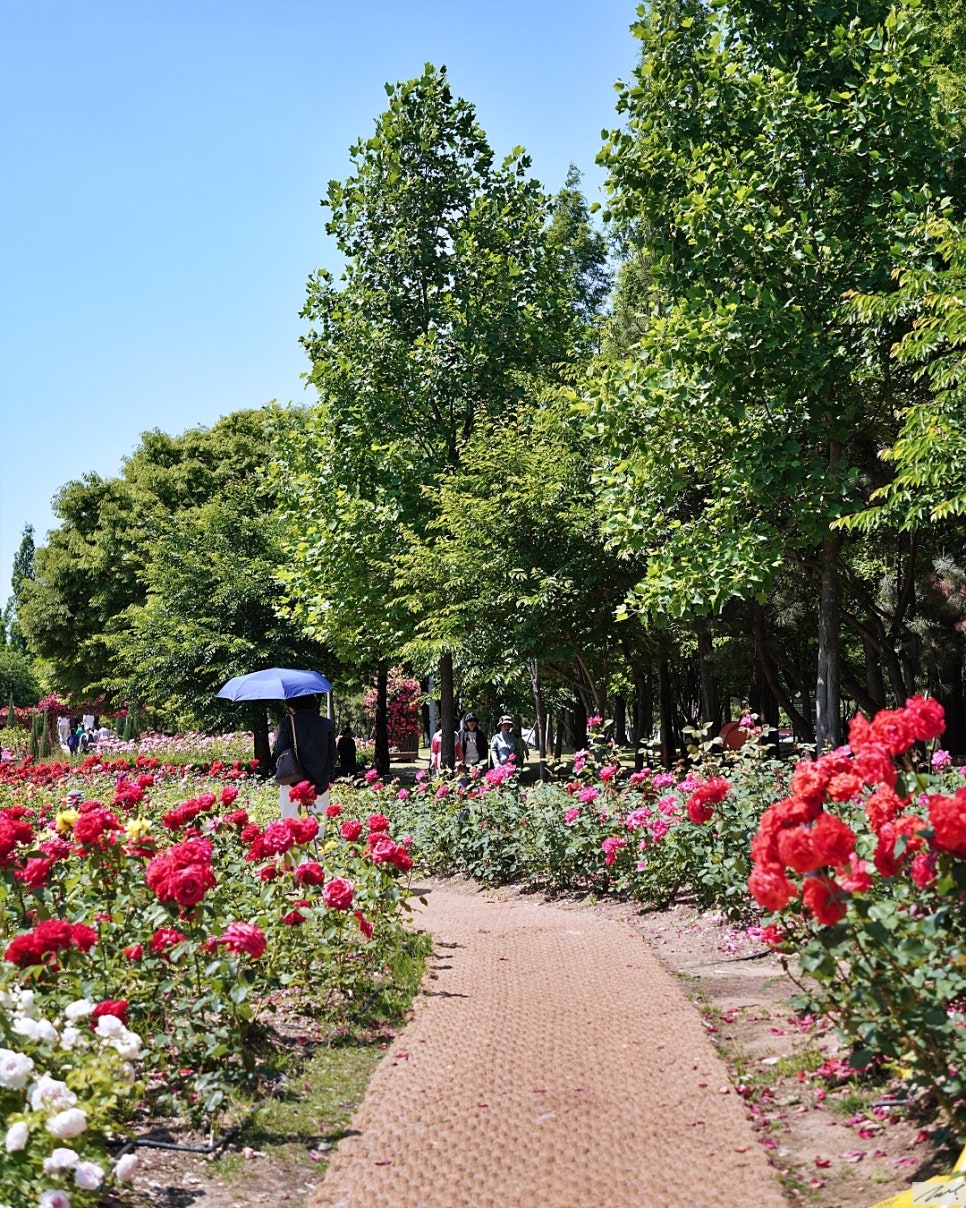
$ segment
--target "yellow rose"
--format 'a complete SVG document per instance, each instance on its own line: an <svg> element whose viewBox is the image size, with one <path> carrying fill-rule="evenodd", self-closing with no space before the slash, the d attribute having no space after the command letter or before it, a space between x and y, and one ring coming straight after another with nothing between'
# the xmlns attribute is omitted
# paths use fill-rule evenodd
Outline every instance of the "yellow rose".
<svg viewBox="0 0 966 1208"><path fill-rule="evenodd" d="M135 818L128 822L126 829L127 836L132 841L136 841L143 836L151 834L151 825L148 820L140 818Z"/></svg>
<svg viewBox="0 0 966 1208"><path fill-rule="evenodd" d="M337 849L339 845L336 841L330 840L321 847L322 855Z"/></svg>
<svg viewBox="0 0 966 1208"><path fill-rule="evenodd" d="M61 834L65 834L71 831L79 815L79 811L72 809L68 809L60 812L56 815L55 824L57 831Z"/></svg>

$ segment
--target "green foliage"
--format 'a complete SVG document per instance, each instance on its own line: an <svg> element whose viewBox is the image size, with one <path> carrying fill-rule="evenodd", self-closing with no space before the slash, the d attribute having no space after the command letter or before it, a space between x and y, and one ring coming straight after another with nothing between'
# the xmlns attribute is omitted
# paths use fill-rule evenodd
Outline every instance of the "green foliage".
<svg viewBox="0 0 966 1208"><path fill-rule="evenodd" d="M867 530L890 523L902 529L922 528L946 518L966 514L966 381L961 350L966 342L966 231L943 208L922 225L923 246L893 273L898 290L854 297L857 314L866 322L894 321L913 314L912 326L891 351L900 364L915 366L915 378L928 384L928 393L919 392L901 414L901 425L893 444L879 455L895 468L894 478L871 494L872 507L840 521L843 525Z"/></svg>
<svg viewBox="0 0 966 1208"><path fill-rule="evenodd" d="M0 647L0 699L7 699L11 705L22 708L36 705L41 696L41 686L35 672L32 660L24 653L12 647Z"/></svg>
<svg viewBox="0 0 966 1208"><path fill-rule="evenodd" d="M842 294L887 283L897 241L943 188L950 141L932 109L933 96L922 70L922 28L910 7L867 4L847 23L833 10L750 3L704 5L672 0L653 6L634 28L643 45L641 64L618 102L628 124L611 135L601 160L610 169L610 215L639 257L640 340L627 359L611 358L588 389L587 426L607 452L598 477L605 532L620 550L647 554L647 570L630 601L656 618L720 611L731 597L765 597L793 548L808 560L832 522L862 501L858 470L876 439L889 389L874 334L854 323Z"/></svg>
<svg viewBox="0 0 966 1208"><path fill-rule="evenodd" d="M122 671L112 639L129 625L128 608L146 605L148 590L147 576L162 553L153 545L157 536L176 526L180 510L198 508L243 484L254 483L261 468L272 459L266 410L230 414L209 429L195 428L175 438L156 431L143 434L138 448L124 464L121 477L105 479L93 474L67 484L55 498L54 509L62 524L50 533L47 545L36 552L33 581L24 582L17 614L32 653L45 661L59 690L90 696L118 680ZM204 578L196 579L197 591L205 593ZM258 496L253 487L252 506Z"/></svg>

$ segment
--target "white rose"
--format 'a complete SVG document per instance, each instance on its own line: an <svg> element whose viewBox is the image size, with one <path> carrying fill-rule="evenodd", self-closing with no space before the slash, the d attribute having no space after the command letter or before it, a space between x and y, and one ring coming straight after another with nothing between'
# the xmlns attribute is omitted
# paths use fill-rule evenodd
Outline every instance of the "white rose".
<svg viewBox="0 0 966 1208"><path fill-rule="evenodd" d="M25 1086L29 1076L34 1067L32 1059L25 1055L5 1048L0 1048L0 1086L10 1089L21 1089Z"/></svg>
<svg viewBox="0 0 966 1208"><path fill-rule="evenodd" d="M78 1029L68 1024L63 1030L60 1037L60 1047L66 1051L72 1050L78 1042L82 1035Z"/></svg>
<svg viewBox="0 0 966 1208"><path fill-rule="evenodd" d="M102 1167L91 1161L80 1161L76 1167L74 1173L75 1186L83 1190L97 1190L104 1181L104 1171Z"/></svg>
<svg viewBox="0 0 966 1208"><path fill-rule="evenodd" d="M133 1065L129 1062L124 1062L117 1074L118 1080L130 1085L134 1083L136 1075Z"/></svg>
<svg viewBox="0 0 966 1208"><path fill-rule="evenodd" d="M49 1020L45 1019L36 1020L36 1034L37 1038L47 1043L55 1043L58 1039L58 1034L57 1030Z"/></svg>
<svg viewBox="0 0 966 1208"><path fill-rule="evenodd" d="M16 1016L13 1021L12 1026L13 1030L16 1034L28 1039L35 1040L40 1039L40 1030L37 1021L27 1016Z"/></svg>
<svg viewBox="0 0 966 1208"><path fill-rule="evenodd" d="M66 1192L56 1189L50 1189L43 1192L40 1197L38 1208L70 1208L70 1199Z"/></svg>
<svg viewBox="0 0 966 1208"><path fill-rule="evenodd" d="M27 1124L23 1122L15 1122L8 1127L5 1137L5 1145L7 1152L15 1152L23 1150L26 1146L29 1136L29 1130Z"/></svg>
<svg viewBox="0 0 966 1208"><path fill-rule="evenodd" d="M126 1060L138 1057L140 1053L142 1042L139 1035L125 1029L122 1034L112 1038L109 1042L122 1058Z"/></svg>
<svg viewBox="0 0 966 1208"><path fill-rule="evenodd" d="M105 1015L98 1018L95 1030L97 1035L103 1038L111 1038L119 1035L126 1029L121 1020L112 1015Z"/></svg>
<svg viewBox="0 0 966 1208"><path fill-rule="evenodd" d="M79 999L71 1003L65 1008L64 1013L65 1017L73 1021L90 1015L93 1009L93 1003L86 999Z"/></svg>
<svg viewBox="0 0 966 1208"><path fill-rule="evenodd" d="M114 1174L118 1182L126 1182L132 1179L138 1164L138 1158L136 1152L130 1152L120 1157L117 1162L114 1169Z"/></svg>
<svg viewBox="0 0 966 1208"><path fill-rule="evenodd" d="M87 1118L85 1112L80 1109L71 1107L56 1114L46 1122L47 1131L59 1139L70 1139L79 1135L87 1128Z"/></svg>
<svg viewBox="0 0 966 1208"><path fill-rule="evenodd" d="M78 1165L79 1158L77 1153L71 1149L64 1147L56 1147L43 1162L44 1173L50 1175L61 1175L74 1168Z"/></svg>
<svg viewBox="0 0 966 1208"><path fill-rule="evenodd" d="M9 1012L14 1006L14 997L8 992L4 990L0 990L0 1007Z"/></svg>
<svg viewBox="0 0 966 1208"><path fill-rule="evenodd" d="M54 1108L59 1109L71 1107L77 1102L76 1096L67 1086L65 1082L50 1078L48 1075L43 1075L31 1087L28 1093L31 1108L35 1111L39 1111L45 1108Z"/></svg>
<svg viewBox="0 0 966 1208"><path fill-rule="evenodd" d="M18 995L17 1002L17 1009L19 1013L29 1017L33 1015L35 996L33 990L21 990Z"/></svg>

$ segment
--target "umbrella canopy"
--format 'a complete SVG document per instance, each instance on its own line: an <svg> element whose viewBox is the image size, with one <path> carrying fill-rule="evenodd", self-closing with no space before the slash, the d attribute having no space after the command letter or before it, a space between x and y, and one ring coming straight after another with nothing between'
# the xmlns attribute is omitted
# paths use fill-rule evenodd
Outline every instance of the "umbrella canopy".
<svg viewBox="0 0 966 1208"><path fill-rule="evenodd" d="M286 700L302 696L330 692L333 686L325 677L314 671L279 668L270 669L234 677L219 690L216 697L233 701Z"/></svg>

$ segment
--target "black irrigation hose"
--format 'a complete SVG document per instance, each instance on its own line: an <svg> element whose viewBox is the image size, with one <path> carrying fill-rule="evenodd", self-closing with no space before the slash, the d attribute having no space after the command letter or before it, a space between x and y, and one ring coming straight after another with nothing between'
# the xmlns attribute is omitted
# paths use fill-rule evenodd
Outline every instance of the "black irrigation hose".
<svg viewBox="0 0 966 1208"><path fill-rule="evenodd" d="M256 1103L241 1120L226 1130L214 1141L206 1146L182 1144L162 1141L147 1137L135 1137L128 1140L114 1156L116 1160L138 1147L163 1149L162 1150L210 1155L223 1147L238 1134L267 1099L272 1098L285 1080L281 1075L276 1081L271 1092Z"/></svg>

